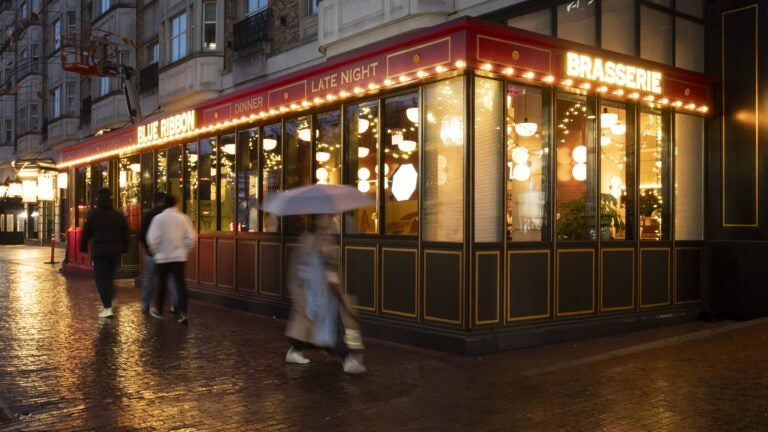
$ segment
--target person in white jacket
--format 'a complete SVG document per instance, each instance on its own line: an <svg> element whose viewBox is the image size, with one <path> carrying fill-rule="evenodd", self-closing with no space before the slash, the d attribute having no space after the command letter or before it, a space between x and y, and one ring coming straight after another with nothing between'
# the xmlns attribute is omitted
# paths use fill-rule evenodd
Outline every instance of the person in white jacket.
<svg viewBox="0 0 768 432"><path fill-rule="evenodd" d="M165 198L165 203L168 208L153 218L147 233L147 245L152 253L157 267L158 287L156 294L156 307L150 310L150 315L156 318L162 319L164 296L169 273L173 277L178 293L178 323L187 323L187 307L188 303L187 288L185 280L185 266L189 252L195 244L196 233L188 216L180 211L175 206L177 201L173 195L167 194Z"/></svg>

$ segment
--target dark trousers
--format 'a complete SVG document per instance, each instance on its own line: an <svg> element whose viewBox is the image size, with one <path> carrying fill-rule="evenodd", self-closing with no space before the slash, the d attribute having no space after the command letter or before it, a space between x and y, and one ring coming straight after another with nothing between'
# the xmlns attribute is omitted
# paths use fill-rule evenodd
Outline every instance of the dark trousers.
<svg viewBox="0 0 768 432"><path fill-rule="evenodd" d="M120 255L114 255L98 256L92 257L95 282L100 295L101 301L104 308L108 308L112 306L112 302L114 290L114 286L113 282L115 273L120 260Z"/></svg>
<svg viewBox="0 0 768 432"><path fill-rule="evenodd" d="M158 278L157 283L157 289L155 294L157 310L162 313L165 293L169 274L172 276L177 290L178 302L178 312L186 315L188 303L187 288L185 278L185 262L169 262L167 263L156 263L156 269Z"/></svg>

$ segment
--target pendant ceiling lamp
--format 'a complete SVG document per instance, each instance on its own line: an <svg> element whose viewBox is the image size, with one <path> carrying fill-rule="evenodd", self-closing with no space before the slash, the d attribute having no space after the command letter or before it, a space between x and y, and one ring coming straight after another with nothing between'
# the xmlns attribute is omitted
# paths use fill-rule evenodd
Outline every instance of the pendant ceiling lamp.
<svg viewBox="0 0 768 432"><path fill-rule="evenodd" d="M529 122L527 115L527 101L526 90L523 90L524 106L524 122L515 124L515 131L519 136L526 137L532 136L536 133L538 125L534 122Z"/></svg>
<svg viewBox="0 0 768 432"><path fill-rule="evenodd" d="M616 124L618 120L618 114L614 113L608 112L607 108L604 108L600 119L602 128L610 128Z"/></svg>

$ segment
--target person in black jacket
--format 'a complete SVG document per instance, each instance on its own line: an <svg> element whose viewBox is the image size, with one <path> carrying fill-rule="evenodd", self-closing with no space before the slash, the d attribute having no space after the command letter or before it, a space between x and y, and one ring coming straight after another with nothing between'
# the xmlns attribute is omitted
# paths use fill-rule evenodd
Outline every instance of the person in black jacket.
<svg viewBox="0 0 768 432"><path fill-rule="evenodd" d="M88 251L88 246L90 242L90 251L94 269L95 282L101 298L103 309L98 315L105 318L113 316L112 304L114 288L113 283L115 273L119 263L121 254L127 251L129 243L129 230L125 216L120 212L113 209L112 194L108 188L103 188L97 191L96 206L88 212L82 232L80 251L84 253Z"/></svg>
<svg viewBox="0 0 768 432"><path fill-rule="evenodd" d="M155 193L154 200L155 205L142 219L140 231L140 236L144 251L142 287L141 294L141 303L143 312L152 314L153 316L160 315L163 311L151 310L150 307L157 284L157 270L152 252L148 249L146 238L149 227L154 217L163 212L168 207L165 203L166 193L159 191ZM167 285L171 296L171 312L175 312L178 303L175 285L172 278L170 277Z"/></svg>

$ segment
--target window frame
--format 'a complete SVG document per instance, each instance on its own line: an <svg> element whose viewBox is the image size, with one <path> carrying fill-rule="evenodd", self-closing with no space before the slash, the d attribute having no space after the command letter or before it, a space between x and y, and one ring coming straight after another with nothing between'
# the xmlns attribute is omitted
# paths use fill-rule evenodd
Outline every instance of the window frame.
<svg viewBox="0 0 768 432"><path fill-rule="evenodd" d="M188 55L187 44L187 26L188 16L187 11L183 11L170 19L169 44L169 59L171 64L184 58Z"/></svg>

